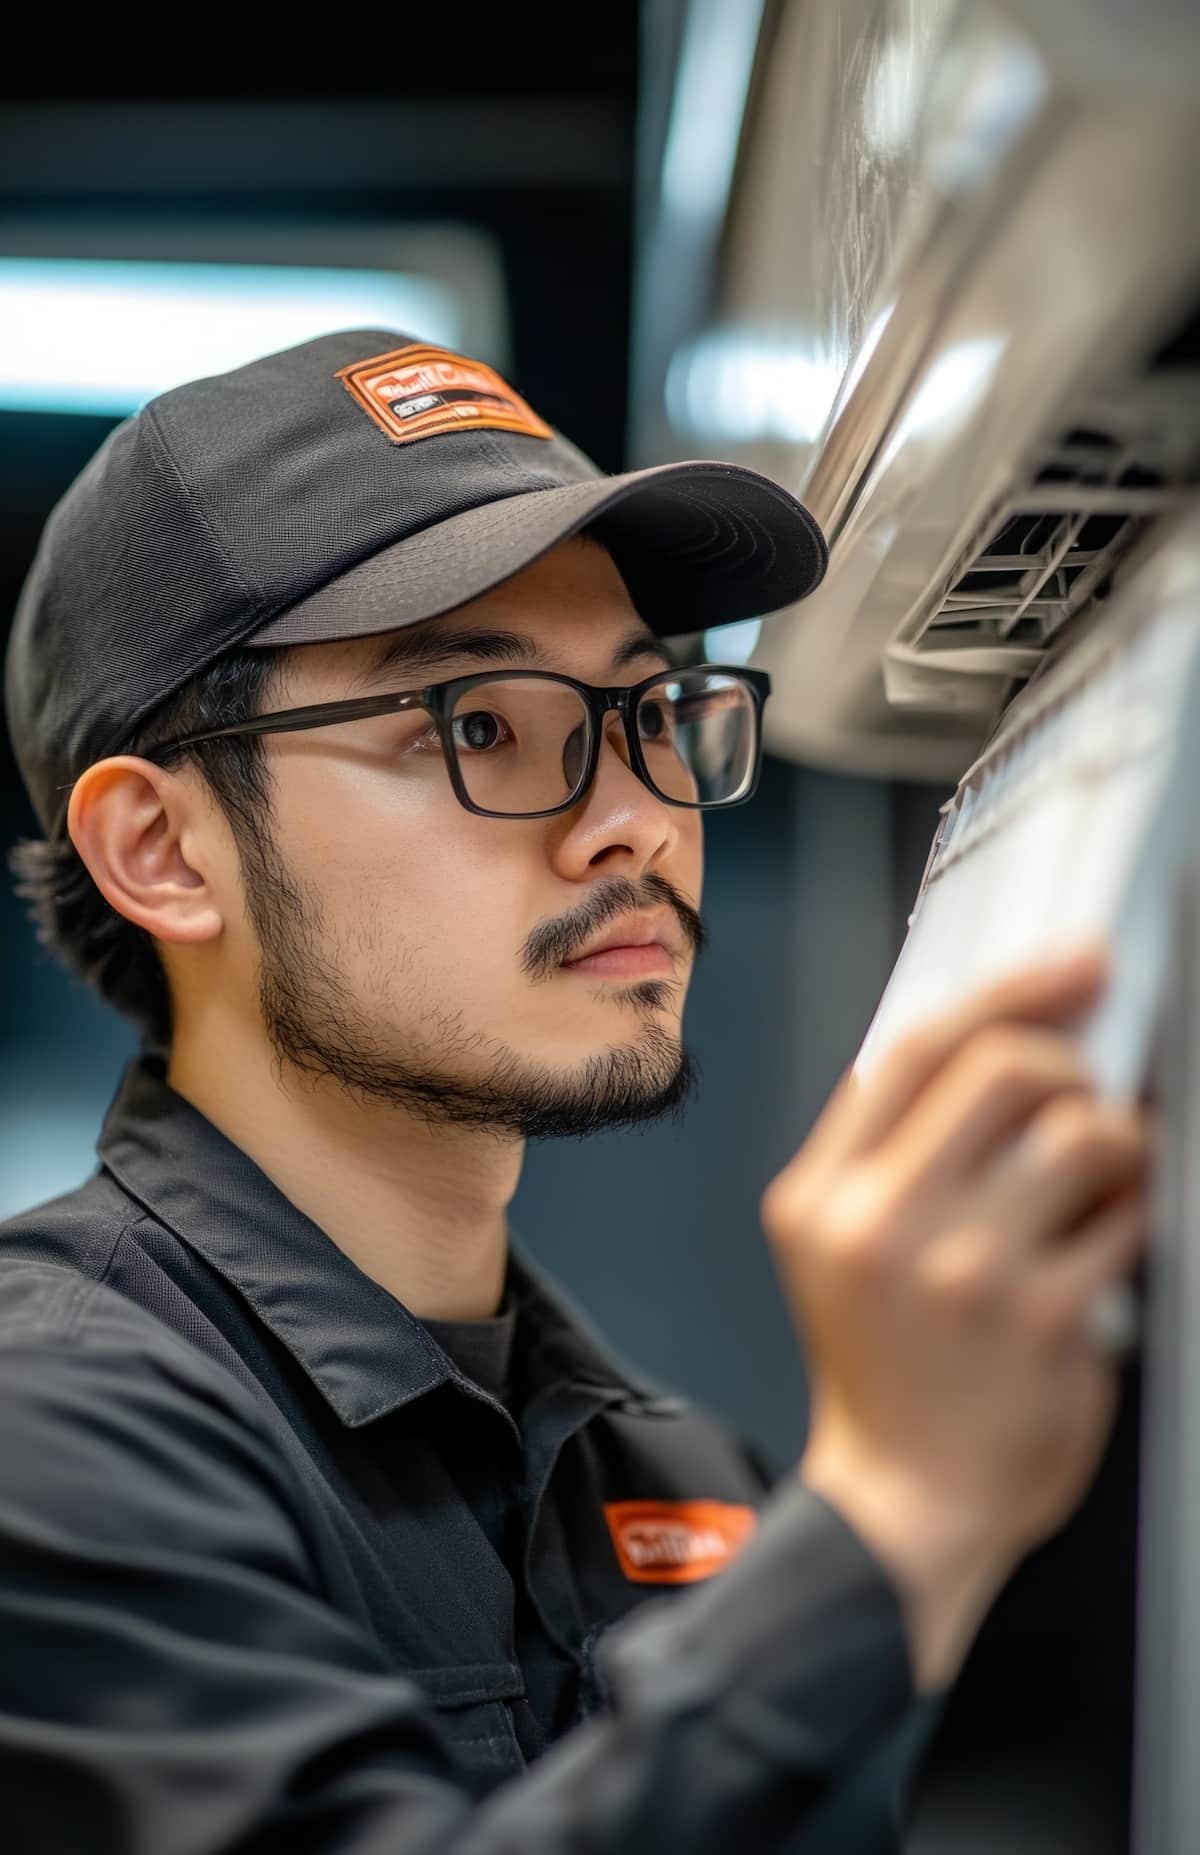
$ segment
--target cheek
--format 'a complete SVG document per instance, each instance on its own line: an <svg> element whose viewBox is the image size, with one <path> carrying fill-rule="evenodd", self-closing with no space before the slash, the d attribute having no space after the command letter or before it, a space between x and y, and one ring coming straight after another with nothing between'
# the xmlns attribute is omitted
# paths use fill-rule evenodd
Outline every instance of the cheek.
<svg viewBox="0 0 1200 1855"><path fill-rule="evenodd" d="M332 743L284 749L285 765L277 777L275 809L280 843L289 868L302 880L314 886L332 909L343 898L386 896L395 908L422 903L436 888L436 873L444 864L447 844L457 826L444 805L437 804L430 782L406 787L364 755L358 760L344 744Z"/></svg>
<svg viewBox="0 0 1200 1855"><path fill-rule="evenodd" d="M337 939L342 962L376 974L402 971L427 975L431 988L460 997L484 994L497 973L512 975L531 922L521 919L522 878L503 857L505 847L488 821L474 818L455 803L430 804L426 795L406 799L368 776L336 770L329 764L291 782L276 807L280 844L292 875L320 897L327 932Z"/></svg>

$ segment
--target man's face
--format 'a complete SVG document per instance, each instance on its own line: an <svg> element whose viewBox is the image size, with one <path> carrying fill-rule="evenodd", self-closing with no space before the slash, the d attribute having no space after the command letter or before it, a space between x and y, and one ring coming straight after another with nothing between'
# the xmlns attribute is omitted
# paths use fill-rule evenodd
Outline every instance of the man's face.
<svg viewBox="0 0 1200 1855"><path fill-rule="evenodd" d="M413 752L411 716L393 715L263 739L273 782L272 811L259 842L239 832L248 911L257 943L254 982L266 1032L284 1062L368 1099L396 1102L431 1118L529 1136L588 1132L677 1109L693 1082L680 1031L687 981L703 936L698 913L702 873L701 813L661 803L631 772L620 717L609 714L594 785L570 811L543 819L506 819L474 815L458 803L437 745ZM574 539L481 599L418 628L297 650L269 709L418 687L482 669L541 668L600 685L638 682L669 662L636 611L607 552ZM667 945L575 967L571 960L626 923L636 941L651 927ZM499 632L528 640L518 654L498 655ZM378 674L379 658L393 644L400 658ZM474 649L451 642L470 632Z"/></svg>

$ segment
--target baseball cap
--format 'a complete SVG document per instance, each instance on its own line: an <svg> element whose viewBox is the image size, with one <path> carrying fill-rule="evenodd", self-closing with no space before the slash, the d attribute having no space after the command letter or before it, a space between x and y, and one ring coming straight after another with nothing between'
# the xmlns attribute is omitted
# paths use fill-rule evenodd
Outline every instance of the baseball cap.
<svg viewBox="0 0 1200 1855"><path fill-rule="evenodd" d="M331 333L161 394L111 432L50 514L19 599L7 653L5 695L13 750L39 820L51 836L63 829L71 782L91 763L122 748L159 705L231 648L306 644L391 630L440 615L486 592L585 526L608 548L642 617L661 635L683 634L779 609L811 592L825 572L826 546L813 517L781 486L752 470L719 461L691 461L608 475L540 417L489 365L394 330L362 329Z"/></svg>

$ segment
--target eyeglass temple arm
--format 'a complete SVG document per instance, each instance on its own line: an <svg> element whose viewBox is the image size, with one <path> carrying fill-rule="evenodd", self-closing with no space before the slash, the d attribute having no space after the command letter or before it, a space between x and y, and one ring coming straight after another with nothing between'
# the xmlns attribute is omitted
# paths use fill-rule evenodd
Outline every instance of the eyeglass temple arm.
<svg viewBox="0 0 1200 1855"><path fill-rule="evenodd" d="M287 709L266 717L225 726L153 744L146 751L144 757L149 758L165 751L216 739L256 734L297 731L348 720L365 719L415 706L424 706L425 691L416 691ZM75 780L56 786L58 792L71 791Z"/></svg>
<svg viewBox="0 0 1200 1855"><path fill-rule="evenodd" d="M425 706L426 691L337 701L329 704L309 705L276 712L269 716L185 736L169 742L159 743L152 751L160 751L167 747L182 747L213 739L242 735L289 732L358 719L366 719L415 706Z"/></svg>

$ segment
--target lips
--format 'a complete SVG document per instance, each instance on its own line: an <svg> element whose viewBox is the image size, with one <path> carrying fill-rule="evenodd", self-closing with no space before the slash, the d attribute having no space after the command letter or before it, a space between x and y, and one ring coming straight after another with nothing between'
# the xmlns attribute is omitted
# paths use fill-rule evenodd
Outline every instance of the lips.
<svg viewBox="0 0 1200 1855"><path fill-rule="evenodd" d="M563 970L600 977L607 976L615 978L642 978L669 977L674 974L674 961L668 950L656 941L641 945L612 947L565 965Z"/></svg>
<svg viewBox="0 0 1200 1855"><path fill-rule="evenodd" d="M656 946L670 958L680 950L680 934L674 919L665 911L660 910L648 915L626 917L612 924L589 944L581 954L563 964L577 967L609 951L643 949Z"/></svg>
<svg viewBox="0 0 1200 1855"><path fill-rule="evenodd" d="M626 918L613 924L601 935L591 942L584 953L562 964L565 970L596 977L631 978L672 977L675 970L675 958L681 947L681 936L675 919L664 910L648 915Z"/></svg>

